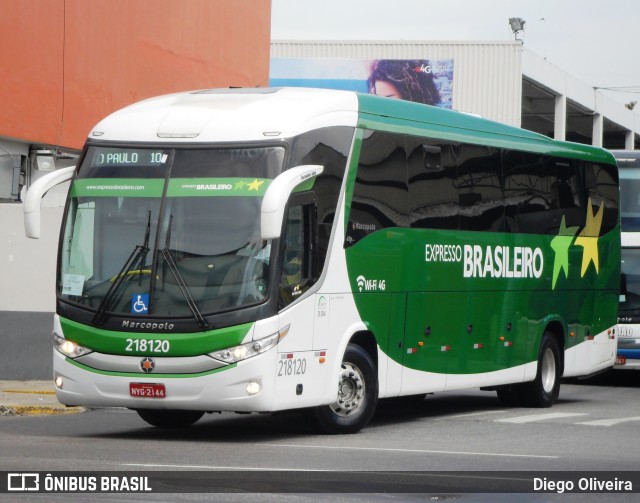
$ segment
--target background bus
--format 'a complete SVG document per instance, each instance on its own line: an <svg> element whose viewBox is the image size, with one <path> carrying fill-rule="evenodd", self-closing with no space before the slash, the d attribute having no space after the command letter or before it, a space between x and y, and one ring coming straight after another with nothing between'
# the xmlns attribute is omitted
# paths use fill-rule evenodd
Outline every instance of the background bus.
<svg viewBox="0 0 640 503"><path fill-rule="evenodd" d="M40 196L55 182L73 177L58 250L57 311L54 321L54 374L58 399L66 405L117 406L135 409L146 422L161 427L189 425L209 411L266 412L301 409L318 430L328 433L353 433L368 424L378 399L468 388L490 388L505 402L549 408L558 397L561 376L584 375L613 366L620 276L617 169L612 154L594 147L563 142L465 114L419 104L344 91L300 89L203 90L156 98L133 105L104 119L90 134L77 170L55 173L31 187L24 204L28 234L34 237Z"/></svg>
<svg viewBox="0 0 640 503"><path fill-rule="evenodd" d="M618 348L615 368L622 369L640 369L640 151L634 151L612 150L618 164L620 183L621 231L621 285L620 304L618 322Z"/></svg>

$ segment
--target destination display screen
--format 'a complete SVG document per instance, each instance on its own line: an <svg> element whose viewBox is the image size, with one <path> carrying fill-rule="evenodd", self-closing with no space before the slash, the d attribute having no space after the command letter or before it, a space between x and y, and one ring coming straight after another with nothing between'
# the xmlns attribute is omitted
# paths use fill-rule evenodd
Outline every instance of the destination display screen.
<svg viewBox="0 0 640 503"><path fill-rule="evenodd" d="M94 165L101 166L118 166L129 165L136 166L145 165L143 166L164 164L168 160L168 155L165 151L159 150L135 150L127 148L122 150L110 149L101 149L95 153Z"/></svg>
<svg viewBox="0 0 640 503"><path fill-rule="evenodd" d="M113 147L90 147L86 158L79 171L79 178L159 178L164 179L170 162L171 150L159 148Z"/></svg>

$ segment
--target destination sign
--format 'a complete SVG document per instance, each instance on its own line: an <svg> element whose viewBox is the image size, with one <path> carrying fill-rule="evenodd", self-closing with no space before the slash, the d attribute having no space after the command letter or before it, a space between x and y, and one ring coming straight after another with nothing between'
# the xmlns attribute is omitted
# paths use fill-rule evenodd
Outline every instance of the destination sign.
<svg viewBox="0 0 640 503"><path fill-rule="evenodd" d="M168 158L168 154L163 151L123 149L121 150L104 149L96 153L95 164L99 166L114 166L133 165L131 166L142 165L146 166L153 165L160 165L166 162Z"/></svg>

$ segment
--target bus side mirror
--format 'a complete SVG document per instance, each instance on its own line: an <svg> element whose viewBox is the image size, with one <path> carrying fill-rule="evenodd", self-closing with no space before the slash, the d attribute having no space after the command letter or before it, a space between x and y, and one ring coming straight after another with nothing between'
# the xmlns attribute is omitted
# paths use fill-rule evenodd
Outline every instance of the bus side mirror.
<svg viewBox="0 0 640 503"><path fill-rule="evenodd" d="M264 240L279 238L281 234L284 212L291 193L301 184L319 175L323 172L324 167L320 165L301 165L283 172L274 179L266 190L261 207L261 239Z"/></svg>
<svg viewBox="0 0 640 503"><path fill-rule="evenodd" d="M47 192L52 188L72 178L76 167L72 166L54 171L40 178L31 185L26 194L23 204L24 223L26 236L37 240L40 236L40 208L42 199Z"/></svg>

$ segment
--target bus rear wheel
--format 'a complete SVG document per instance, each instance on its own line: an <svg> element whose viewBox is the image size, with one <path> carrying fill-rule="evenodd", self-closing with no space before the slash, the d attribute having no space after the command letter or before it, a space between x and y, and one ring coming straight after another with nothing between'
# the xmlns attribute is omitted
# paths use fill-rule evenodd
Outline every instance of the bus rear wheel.
<svg viewBox="0 0 640 503"><path fill-rule="evenodd" d="M150 425L161 428L183 428L191 425L198 421L204 415L204 411L180 410L144 409L135 410L141 418Z"/></svg>
<svg viewBox="0 0 640 503"><path fill-rule="evenodd" d="M523 404L532 407L538 407L543 408L552 406L559 396L560 378L561 373L560 352L556 338L549 332L545 332L542 339L539 352L536 377L534 381L522 384L520 393Z"/></svg>
<svg viewBox="0 0 640 503"><path fill-rule="evenodd" d="M356 433L368 424L376 409L378 397L378 388L377 369L371 357L362 347L349 343L344 355L339 377L338 390L335 402L329 405L315 407L306 411L307 419L316 431L326 434L345 434Z"/></svg>

